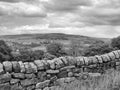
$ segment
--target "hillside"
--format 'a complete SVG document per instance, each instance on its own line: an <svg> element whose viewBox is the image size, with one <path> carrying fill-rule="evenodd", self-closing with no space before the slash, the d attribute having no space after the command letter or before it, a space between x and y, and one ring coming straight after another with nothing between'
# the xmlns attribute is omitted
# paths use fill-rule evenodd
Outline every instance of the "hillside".
<svg viewBox="0 0 120 90"><path fill-rule="evenodd" d="M31 48L37 50L37 49L44 50L45 50L45 46L50 43L55 42L61 43L63 44L65 48L69 48L71 43L74 44L72 43L77 44L75 43L79 44L81 50L82 49L88 47L88 46L97 42L103 42L101 41L108 42L111 40L108 38L98 38L85 36L79 35L64 34L62 33L50 33L48 34L29 34L13 35L8 35L0 36L0 39L2 39L6 41L7 43L8 41L8 44L14 48L18 48L17 49L25 47L26 48Z"/></svg>

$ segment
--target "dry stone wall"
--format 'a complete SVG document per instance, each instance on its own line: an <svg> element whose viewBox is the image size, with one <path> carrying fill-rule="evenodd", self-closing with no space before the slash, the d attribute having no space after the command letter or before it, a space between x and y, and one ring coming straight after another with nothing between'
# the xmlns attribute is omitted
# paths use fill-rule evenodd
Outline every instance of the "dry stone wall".
<svg viewBox="0 0 120 90"><path fill-rule="evenodd" d="M5 61L2 63L0 63L0 88L7 88L7 87L11 90L41 90L47 87L53 86L54 85L58 82L70 82L76 78L79 77L81 72L98 72L103 73L105 69L114 68L116 69L119 68L120 64L120 50L116 50L118 51L114 51L107 54L101 55L97 56L99 55L88 57L74 57L68 56L64 57L56 58L52 60L36 60L33 62L12 61ZM46 89L44 90L48 90L50 89Z"/></svg>

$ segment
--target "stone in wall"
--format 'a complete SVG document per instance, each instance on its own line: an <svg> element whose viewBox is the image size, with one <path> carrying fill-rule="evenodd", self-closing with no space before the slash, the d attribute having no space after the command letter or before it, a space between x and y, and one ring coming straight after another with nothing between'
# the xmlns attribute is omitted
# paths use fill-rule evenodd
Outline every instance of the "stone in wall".
<svg viewBox="0 0 120 90"><path fill-rule="evenodd" d="M41 60L41 61L44 65L44 69L46 70L50 68L50 66L48 62L46 61L48 60Z"/></svg>
<svg viewBox="0 0 120 90"><path fill-rule="evenodd" d="M108 53L108 54L111 59L111 60L115 60L116 58L114 53L112 52Z"/></svg>
<svg viewBox="0 0 120 90"><path fill-rule="evenodd" d="M12 77L16 79L25 79L25 74L23 73L12 73Z"/></svg>
<svg viewBox="0 0 120 90"><path fill-rule="evenodd" d="M11 85L13 85L21 81L19 80L21 79L11 79L10 82Z"/></svg>
<svg viewBox="0 0 120 90"><path fill-rule="evenodd" d="M83 57L77 57L76 56L77 66L81 66L80 67L84 65L84 62Z"/></svg>
<svg viewBox="0 0 120 90"><path fill-rule="evenodd" d="M29 79L36 78L36 76L33 72L32 74L25 74L25 78Z"/></svg>
<svg viewBox="0 0 120 90"><path fill-rule="evenodd" d="M61 78L68 77L68 71L64 70L65 71L60 71L57 75L58 78Z"/></svg>
<svg viewBox="0 0 120 90"><path fill-rule="evenodd" d="M101 56L95 55L95 57L98 61L98 63L103 63L103 60Z"/></svg>
<svg viewBox="0 0 120 90"><path fill-rule="evenodd" d="M55 58L54 61L56 69L59 69L64 66L64 64L61 59L57 58Z"/></svg>
<svg viewBox="0 0 120 90"><path fill-rule="evenodd" d="M77 63L75 59L75 57L67 56L66 58L68 62L68 65L75 65Z"/></svg>
<svg viewBox="0 0 120 90"><path fill-rule="evenodd" d="M13 68L13 72L19 73L20 71L20 65L17 61L13 61L12 64Z"/></svg>
<svg viewBox="0 0 120 90"><path fill-rule="evenodd" d="M0 84L6 83L10 81L11 79L11 74L7 73L6 74L0 75Z"/></svg>
<svg viewBox="0 0 120 90"><path fill-rule="evenodd" d="M60 71L62 71L66 70L67 71L75 68L75 66L73 65L69 66L66 66L60 69Z"/></svg>
<svg viewBox="0 0 120 90"><path fill-rule="evenodd" d="M64 64L65 66L69 64L69 61L65 58L67 57L60 57L60 58Z"/></svg>
<svg viewBox="0 0 120 90"><path fill-rule="evenodd" d="M32 78L34 79L29 79L21 80L20 82L23 87L25 87L37 84L38 82L37 78Z"/></svg>
<svg viewBox="0 0 120 90"><path fill-rule="evenodd" d="M37 66L32 62L29 63L31 67L33 73L37 73Z"/></svg>
<svg viewBox="0 0 120 90"><path fill-rule="evenodd" d="M103 54L105 55L101 55L101 56L103 60L103 62L107 62L112 60L111 59L108 54Z"/></svg>
<svg viewBox="0 0 120 90"><path fill-rule="evenodd" d="M0 74L3 74L4 72L3 68L3 64L0 63Z"/></svg>
<svg viewBox="0 0 120 90"><path fill-rule="evenodd" d="M21 73L25 73L25 67L23 62L21 61L18 62L20 66L20 71Z"/></svg>
<svg viewBox="0 0 120 90"><path fill-rule="evenodd" d="M85 65L89 65L88 60L89 62L89 58L87 57L83 57L85 64Z"/></svg>
<svg viewBox="0 0 120 90"><path fill-rule="evenodd" d="M34 62L37 67L38 70L44 70L44 63L40 60L35 60Z"/></svg>
<svg viewBox="0 0 120 90"><path fill-rule="evenodd" d="M48 64L49 62L50 69L55 69L55 65L54 60L47 60Z"/></svg>
<svg viewBox="0 0 120 90"><path fill-rule="evenodd" d="M9 61L4 61L3 64L3 66L6 72L12 72L12 63Z"/></svg>
<svg viewBox="0 0 120 90"><path fill-rule="evenodd" d="M46 81L47 73L43 71L39 71L37 74L37 77L40 82L44 81L45 79Z"/></svg>
<svg viewBox="0 0 120 90"><path fill-rule="evenodd" d="M120 58L120 56L118 52L119 51L113 51L114 55L115 53L116 59Z"/></svg>
<svg viewBox="0 0 120 90"><path fill-rule="evenodd" d="M50 82L50 80L45 80L47 81L37 83L36 85L36 89L42 89L49 86Z"/></svg>
<svg viewBox="0 0 120 90"><path fill-rule="evenodd" d="M25 62L24 64L26 72L27 73L33 73L32 70L32 68L30 64L28 63L30 62Z"/></svg>
<svg viewBox="0 0 120 90"><path fill-rule="evenodd" d="M59 72L59 70L47 70L46 73L49 74L58 74Z"/></svg>

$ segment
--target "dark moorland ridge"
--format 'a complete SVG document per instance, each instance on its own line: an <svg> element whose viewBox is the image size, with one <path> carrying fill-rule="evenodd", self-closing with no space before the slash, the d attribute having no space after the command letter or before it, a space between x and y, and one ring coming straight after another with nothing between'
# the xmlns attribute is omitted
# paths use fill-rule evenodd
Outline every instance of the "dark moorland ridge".
<svg viewBox="0 0 120 90"><path fill-rule="evenodd" d="M110 41L110 38L101 38L91 37L80 35L64 34L62 33L49 33L47 34L25 34L11 35L4 35L0 36L0 38L4 38L8 39L9 37L9 39L20 38L30 38L34 39L32 38L37 39L50 39L55 40L53 39L58 40L56 39L61 40L69 40L74 39L81 40L86 39L90 40L88 39L93 40L99 40L106 41Z"/></svg>

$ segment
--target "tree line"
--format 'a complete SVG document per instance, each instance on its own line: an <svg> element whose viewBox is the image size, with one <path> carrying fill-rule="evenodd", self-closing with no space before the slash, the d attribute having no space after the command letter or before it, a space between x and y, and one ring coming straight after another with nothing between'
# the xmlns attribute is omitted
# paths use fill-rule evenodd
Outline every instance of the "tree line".
<svg viewBox="0 0 120 90"><path fill-rule="evenodd" d="M82 50L79 48L79 44L77 42L75 43L76 42L71 43L70 48L67 50L65 49L63 44L59 43L54 43L56 42L51 43L46 47L47 51L48 52L45 52L41 50L32 51L30 50L25 50L18 52L13 52L11 48L4 42L6 41L0 40L0 62L7 61L21 61L21 60L25 62L26 61L30 62L34 60L39 59L52 60L54 58L64 56L76 56L74 57L82 55L83 56L90 56L99 55L111 52L111 51L120 49L120 35L119 37L111 39L111 42L110 43L106 43L102 41L96 42L86 48Z"/></svg>

